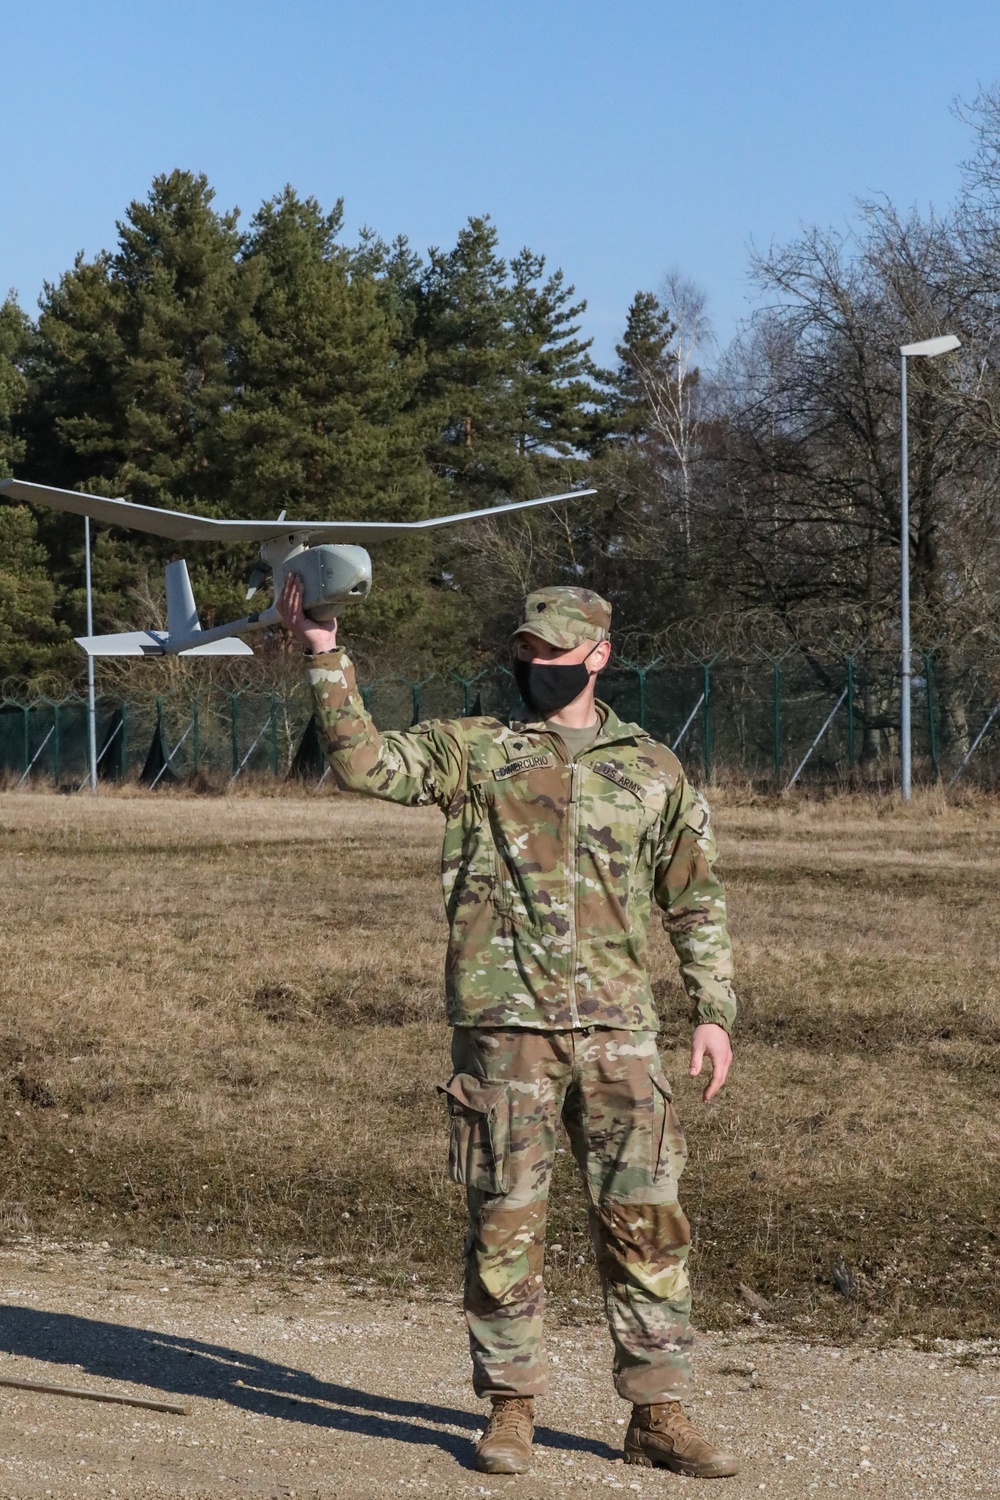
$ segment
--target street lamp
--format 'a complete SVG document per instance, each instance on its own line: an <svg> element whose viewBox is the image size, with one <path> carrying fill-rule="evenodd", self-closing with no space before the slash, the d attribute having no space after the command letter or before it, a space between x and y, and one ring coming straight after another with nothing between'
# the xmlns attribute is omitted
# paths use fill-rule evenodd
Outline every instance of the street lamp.
<svg viewBox="0 0 1000 1500"><path fill-rule="evenodd" d="M952 333L900 347L901 365L901 625L902 642L901 761L902 793L904 800L911 800L912 791L911 676L909 521L907 402L907 357L934 358L960 348L960 339Z"/></svg>
<svg viewBox="0 0 1000 1500"><path fill-rule="evenodd" d="M91 792L96 794L97 786L96 717L95 683L93 658L88 651L88 712L87 716L88 730L88 746L89 780ZM88 637L93 636L93 609L90 516L85 516L85 566L86 616Z"/></svg>

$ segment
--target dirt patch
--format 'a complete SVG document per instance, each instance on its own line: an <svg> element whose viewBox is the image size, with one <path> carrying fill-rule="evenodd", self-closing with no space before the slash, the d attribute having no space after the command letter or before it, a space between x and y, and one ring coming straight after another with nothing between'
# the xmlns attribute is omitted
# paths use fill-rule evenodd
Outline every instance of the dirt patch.
<svg viewBox="0 0 1000 1500"><path fill-rule="evenodd" d="M436 811L395 809L351 798L68 797L0 796L0 1133L0 1236L32 1230L169 1254L295 1258L306 1253L397 1292L448 1285L463 1230L460 1194L445 1179L445 1121L434 1087L450 1070L441 999L445 930L438 885L441 820ZM666 937L655 927L649 955L664 1025L662 1048L691 1146L681 1197L693 1225L696 1304L704 1321L739 1330L753 1311L740 1286L763 1300L762 1322L810 1337L985 1336L1000 1318L997 1080L1000 1061L1000 931L993 916L1000 841L999 805L982 798L957 809L929 797L907 809L854 797L819 804L735 805L721 797L717 815L743 1005L731 1084L707 1111L686 1074L687 1008ZM573 1316L598 1312L585 1215L569 1153L556 1158L547 1273L556 1307Z"/></svg>
<svg viewBox="0 0 1000 1500"><path fill-rule="evenodd" d="M419 1294L387 1301L369 1280L341 1281L321 1261L299 1261L282 1274L264 1265L176 1260L38 1243L0 1253L0 1374L173 1402L189 1409L179 1416L3 1389L5 1439L0 1456L0 1492L11 1500L69 1500L83 1496L212 1500L246 1497L369 1500L414 1492L431 1496L546 1500L585 1493L657 1498L685 1487L677 1477L624 1467L619 1457L629 1409L613 1394L607 1331L590 1321L554 1324L549 1329L550 1391L540 1403L532 1473L522 1479L492 1479L471 1467L485 1411L471 1392L464 1325L454 1301ZM742 1457L743 1473L724 1483L729 1500L856 1493L899 1500L1000 1493L1000 1460L994 1417L1000 1351L995 1343L940 1343L926 1349L851 1347L779 1336L752 1319L739 1331L701 1335L695 1349L695 1387L687 1406L699 1426Z"/></svg>

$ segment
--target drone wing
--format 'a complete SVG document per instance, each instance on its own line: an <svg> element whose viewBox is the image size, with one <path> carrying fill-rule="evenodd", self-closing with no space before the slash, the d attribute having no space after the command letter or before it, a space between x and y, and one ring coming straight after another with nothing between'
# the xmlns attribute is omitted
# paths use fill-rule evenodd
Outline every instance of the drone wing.
<svg viewBox="0 0 1000 1500"><path fill-rule="evenodd" d="M300 539L359 544L375 540L406 535L451 524L488 517L594 494L594 489L584 489L411 522L252 520L216 519L31 483L23 480L10 478L0 481L0 495L78 515L85 515L98 522L146 532L179 541L262 541L294 533Z"/></svg>

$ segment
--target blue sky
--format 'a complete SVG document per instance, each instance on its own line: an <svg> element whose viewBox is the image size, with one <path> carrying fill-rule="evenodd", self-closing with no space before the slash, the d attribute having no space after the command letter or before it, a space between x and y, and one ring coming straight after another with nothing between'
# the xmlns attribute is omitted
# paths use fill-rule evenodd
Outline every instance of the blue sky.
<svg viewBox="0 0 1000 1500"><path fill-rule="evenodd" d="M585 323L599 357L609 360L633 292L655 287L674 266L704 287L718 332L725 340L751 306L748 247L791 238L802 224L845 225L858 197L883 192L902 205L949 207L971 137L951 106L1000 80L1000 16L994 0L835 0L719 0L698 6L658 0L324 0L178 0L152 5L113 0L36 0L3 8L0 191L0 290L13 286L32 311L44 280L57 277L79 249L90 255L114 242L114 222L158 173L179 166L207 173L221 207L239 206L245 216L287 182L329 204L343 195L349 236L366 222L388 238L404 231L418 249L451 243L468 214L490 212L508 253L528 244L563 269L589 303Z"/></svg>

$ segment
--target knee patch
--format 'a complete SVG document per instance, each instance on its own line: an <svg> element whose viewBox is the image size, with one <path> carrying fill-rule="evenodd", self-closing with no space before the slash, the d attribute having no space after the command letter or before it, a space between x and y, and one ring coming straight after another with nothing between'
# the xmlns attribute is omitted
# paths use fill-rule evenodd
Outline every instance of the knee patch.
<svg viewBox="0 0 1000 1500"><path fill-rule="evenodd" d="M690 1297L686 1262L690 1241L690 1226L679 1205L675 1202L643 1204L608 1202L597 1205L592 1212L599 1267L603 1280L612 1287L625 1289L632 1288L653 1299L683 1306Z"/></svg>
<svg viewBox="0 0 1000 1500"><path fill-rule="evenodd" d="M545 1203L541 1202L522 1208L505 1209L488 1200L483 1205L479 1218L467 1241L466 1263L470 1295L480 1311L506 1306L519 1305L541 1295L544 1259Z"/></svg>

